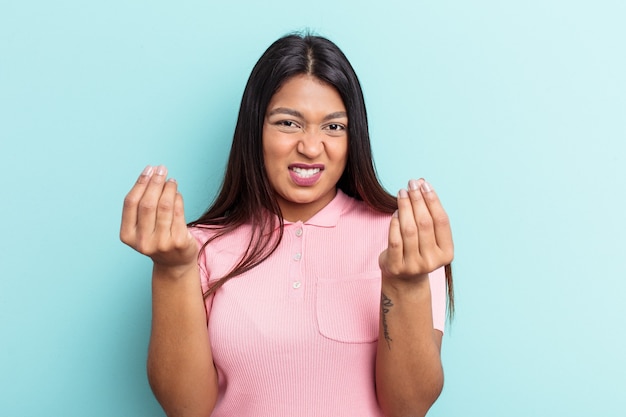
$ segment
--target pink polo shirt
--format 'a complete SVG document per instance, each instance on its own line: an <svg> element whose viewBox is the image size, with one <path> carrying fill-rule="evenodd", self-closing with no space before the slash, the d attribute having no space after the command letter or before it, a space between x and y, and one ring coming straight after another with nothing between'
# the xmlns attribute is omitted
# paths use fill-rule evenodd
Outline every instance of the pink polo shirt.
<svg viewBox="0 0 626 417"><path fill-rule="evenodd" d="M378 261L379 254L386 248L390 216L373 211L364 204L338 191L336 197L323 209L307 222L286 223L283 240L272 256L250 271L230 280L207 301L208 331L219 382L219 395L212 417L284 416L289 417L339 416L380 417L382 413L377 403L374 378L376 343L378 337L381 282ZM208 245L201 255L200 262L202 286L205 291L209 282L227 273L247 246L249 231L245 226ZM434 327L443 331L445 319L445 280L441 269L430 275ZM195 227L191 232L203 243L214 232Z"/></svg>

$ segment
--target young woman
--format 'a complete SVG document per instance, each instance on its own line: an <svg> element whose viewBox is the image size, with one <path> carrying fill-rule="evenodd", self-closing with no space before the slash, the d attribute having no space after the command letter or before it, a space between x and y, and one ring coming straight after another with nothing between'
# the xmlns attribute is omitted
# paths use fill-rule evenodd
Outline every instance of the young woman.
<svg viewBox="0 0 626 417"><path fill-rule="evenodd" d="M448 219L432 187L424 179L412 180L394 198L385 192L377 179L372 160L364 100L356 74L338 47L324 37L289 35L272 44L254 67L244 92L225 177L217 199L202 217L186 226L182 198L164 166L146 168L125 199L121 230L121 240L153 260L153 316L147 372L154 392L168 416L424 416L442 390L443 376L440 353L445 316L447 282L450 309L453 305L449 265L453 257L453 244Z"/></svg>

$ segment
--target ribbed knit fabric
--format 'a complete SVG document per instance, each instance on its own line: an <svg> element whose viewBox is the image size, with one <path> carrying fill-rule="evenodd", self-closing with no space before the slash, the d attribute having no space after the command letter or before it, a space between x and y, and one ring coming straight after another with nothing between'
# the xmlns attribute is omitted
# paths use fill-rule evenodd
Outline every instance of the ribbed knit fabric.
<svg viewBox="0 0 626 417"><path fill-rule="evenodd" d="M272 256L254 269L229 281L207 301L209 336L219 380L219 396L212 417L251 417L270 416L303 417L354 416L363 417L382 416L376 400L374 377L376 343L378 336L381 282L378 261L379 254L386 248L390 216L374 212L363 203L355 200L338 191L337 196L326 207L307 222L287 223L282 243ZM208 245L201 255L200 261L203 289L207 289L209 280L217 279L227 272L240 257L247 244L248 230L244 227ZM430 275L434 327L443 331L445 316L445 282L442 269ZM191 232L203 243L213 232L195 227Z"/></svg>

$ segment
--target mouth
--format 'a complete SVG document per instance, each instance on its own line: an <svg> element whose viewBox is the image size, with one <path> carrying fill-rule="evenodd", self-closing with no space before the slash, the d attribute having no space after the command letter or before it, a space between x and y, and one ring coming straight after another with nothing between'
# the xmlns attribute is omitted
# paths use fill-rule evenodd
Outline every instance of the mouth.
<svg viewBox="0 0 626 417"><path fill-rule="evenodd" d="M290 176L292 180L297 186L306 187L312 186L316 184L319 180L324 170L324 165L320 164L311 165L301 164L293 164L288 167Z"/></svg>
<svg viewBox="0 0 626 417"><path fill-rule="evenodd" d="M290 167L289 169L301 178L309 178L317 174L322 171L322 168L317 167L315 168Z"/></svg>

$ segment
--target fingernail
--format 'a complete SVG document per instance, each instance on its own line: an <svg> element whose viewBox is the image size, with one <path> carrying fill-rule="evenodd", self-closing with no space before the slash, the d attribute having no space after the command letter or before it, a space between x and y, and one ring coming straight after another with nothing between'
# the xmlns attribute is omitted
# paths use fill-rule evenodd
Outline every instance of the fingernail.
<svg viewBox="0 0 626 417"><path fill-rule="evenodd" d="M141 174L143 176L149 176L151 175L153 171L153 167L149 165L145 167Z"/></svg>
<svg viewBox="0 0 626 417"><path fill-rule="evenodd" d="M158 175L165 175L166 171L165 167L163 165L159 165L157 168L156 173Z"/></svg>
<svg viewBox="0 0 626 417"><path fill-rule="evenodd" d="M428 193L433 191L433 189L431 185L426 181L424 179L424 181L421 186L423 192Z"/></svg>
<svg viewBox="0 0 626 417"><path fill-rule="evenodd" d="M410 190L414 191L419 189L419 184L417 180L411 179L408 184Z"/></svg>
<svg viewBox="0 0 626 417"><path fill-rule="evenodd" d="M401 198L408 198L408 194L407 190L403 189L400 189L399 194L398 192L398 197Z"/></svg>
<svg viewBox="0 0 626 417"><path fill-rule="evenodd" d="M168 181L169 182L177 183L176 179L172 178L169 178Z"/></svg>
<svg viewBox="0 0 626 417"><path fill-rule="evenodd" d="M398 218L398 210L397 210L393 213L392 217L397 218Z"/></svg>

